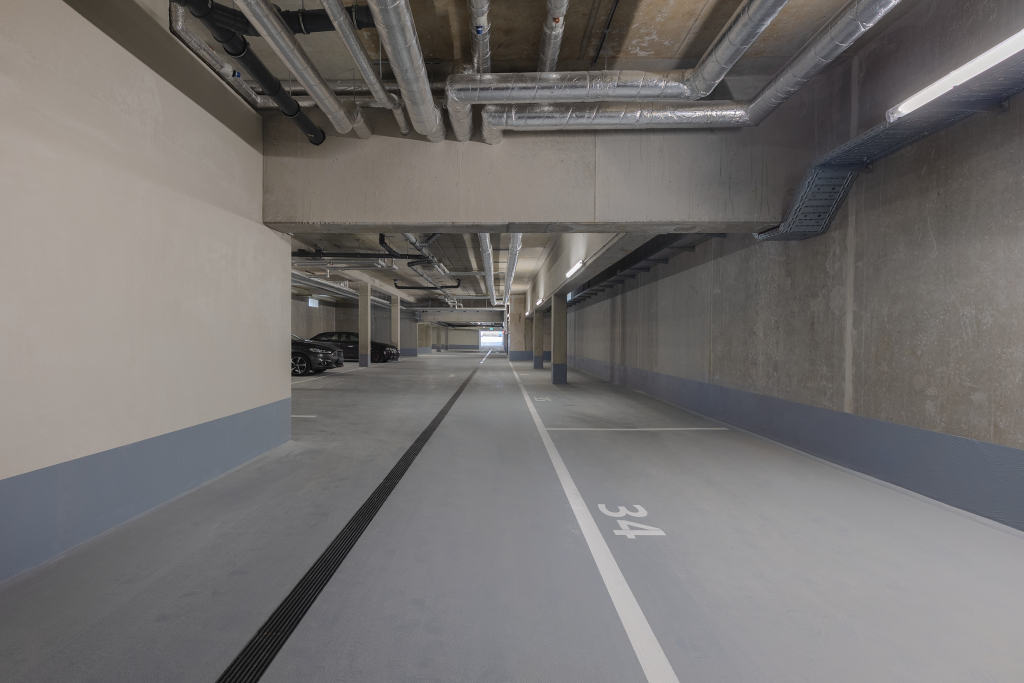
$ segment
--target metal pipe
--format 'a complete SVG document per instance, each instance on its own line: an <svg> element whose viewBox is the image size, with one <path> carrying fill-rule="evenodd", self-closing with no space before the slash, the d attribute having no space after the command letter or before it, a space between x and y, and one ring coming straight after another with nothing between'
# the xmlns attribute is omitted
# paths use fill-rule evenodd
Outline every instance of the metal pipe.
<svg viewBox="0 0 1024 683"><path fill-rule="evenodd" d="M505 290L504 292L503 305L507 305L509 301L511 293L511 288L513 281L519 252L521 247L522 237L522 233L511 233L506 269Z"/></svg>
<svg viewBox="0 0 1024 683"><path fill-rule="evenodd" d="M432 263L437 272L443 275L447 274L446 270L429 251L428 247L419 242L415 234L409 233L403 233L403 237L422 255ZM412 270L434 287L438 289L444 297L446 302L451 306L458 302L453 298L426 273L419 266L411 265Z"/></svg>
<svg viewBox="0 0 1024 683"><path fill-rule="evenodd" d="M408 0L369 0L369 5L382 43L389 56L391 68L399 85L412 127L433 142L442 142L445 136L445 128L440 111L434 102L416 30Z"/></svg>
<svg viewBox="0 0 1024 683"><path fill-rule="evenodd" d="M539 72L552 72L556 70L560 48L565 26L565 17L568 7L568 0L547 0L547 16L544 24L537 70Z"/></svg>
<svg viewBox="0 0 1024 683"><path fill-rule="evenodd" d="M261 87L286 117L291 119L313 145L320 145L325 139L325 133L309 119L290 95L281 86L280 82L250 49L247 41L243 36L217 25L211 18L211 4L203 0L175 0L176 4L187 7L190 13L202 22L224 49ZM187 30L184 20L184 14L179 7L171 7L172 30L208 64L214 66L223 62L206 45ZM245 96L245 89L237 86L233 71L230 78L221 68L217 68L220 75ZM199 49L199 44L206 50Z"/></svg>
<svg viewBox="0 0 1024 683"><path fill-rule="evenodd" d="M533 131L577 129L624 130L655 128L729 128L759 125L769 115L897 5L901 0L852 0L804 46L752 101L740 102L718 100L677 103L625 104L610 102L594 104L540 104L501 106L485 106L483 110L483 136L486 143L495 144L501 140L503 130L529 130Z"/></svg>
<svg viewBox="0 0 1024 683"><path fill-rule="evenodd" d="M357 136L364 139L373 135L370 127L363 117L360 109L352 102L339 102L276 9L266 0L237 0L242 11L294 76L305 88L339 133L345 134L354 130Z"/></svg>
<svg viewBox="0 0 1024 683"><path fill-rule="evenodd" d="M480 250L484 268L484 275L487 293L490 299L492 305L496 305L497 301L494 280L493 255L489 233L479 233L480 246Z"/></svg>
<svg viewBox="0 0 1024 683"><path fill-rule="evenodd" d="M687 79L693 90L692 99L702 99L711 93L788 2L788 0L747 0L736 11Z"/></svg>
<svg viewBox="0 0 1024 683"><path fill-rule="evenodd" d="M371 96L371 92L365 81L349 79L326 80L328 85L335 94L344 96L357 95ZM300 96L308 94L300 84L292 83L283 86L288 93L294 96ZM434 81L430 83L432 92L438 95L443 95L447 84L443 81ZM399 93L400 89L397 83L392 81L386 81L381 83L385 90L391 93ZM247 84L258 94L263 92L258 84Z"/></svg>
<svg viewBox="0 0 1024 683"><path fill-rule="evenodd" d="M349 14L339 0L321 0L324 9L349 51L361 75L374 99L384 107L392 110L402 136L410 134L410 126L399 98L387 92L372 64L356 33L356 29Z"/></svg>
<svg viewBox="0 0 1024 683"><path fill-rule="evenodd" d="M489 73L491 69L490 37L491 31L488 17L490 0L468 0L469 11L472 19L472 53L474 70L478 73Z"/></svg>

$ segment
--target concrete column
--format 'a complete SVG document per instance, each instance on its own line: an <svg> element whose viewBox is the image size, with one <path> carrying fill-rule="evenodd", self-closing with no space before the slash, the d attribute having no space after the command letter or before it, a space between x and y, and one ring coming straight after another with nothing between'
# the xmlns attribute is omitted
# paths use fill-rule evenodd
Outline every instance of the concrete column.
<svg viewBox="0 0 1024 683"><path fill-rule="evenodd" d="M543 343L544 339L544 312L537 309L534 313L534 320L532 328L532 343L533 363L534 369L543 369L544 365Z"/></svg>
<svg viewBox="0 0 1024 683"><path fill-rule="evenodd" d="M526 294L512 295L510 299L509 326L509 345L508 349L509 359L513 361L532 360L532 351L528 348L525 331Z"/></svg>
<svg viewBox="0 0 1024 683"><path fill-rule="evenodd" d="M445 351L448 351L450 347L449 344L449 335L450 329L445 327L444 334L444 347Z"/></svg>
<svg viewBox="0 0 1024 683"><path fill-rule="evenodd" d="M400 299L396 296L392 296L391 307L391 344L397 349L401 349L400 340L401 337L400 332L401 323L400 308Z"/></svg>
<svg viewBox="0 0 1024 683"><path fill-rule="evenodd" d="M417 324L417 351L418 355L426 355L431 353L431 340L432 332L430 323L421 322Z"/></svg>
<svg viewBox="0 0 1024 683"><path fill-rule="evenodd" d="M438 351L438 342L439 330L438 326L432 325L431 328L431 346L433 351Z"/></svg>
<svg viewBox="0 0 1024 683"><path fill-rule="evenodd" d="M552 384L567 384L567 317L566 294L552 294L551 319L551 358Z"/></svg>
<svg viewBox="0 0 1024 683"><path fill-rule="evenodd" d="M359 355L359 367L370 367L371 333L371 312L370 289L369 283L359 282L358 287L359 298L358 311Z"/></svg>

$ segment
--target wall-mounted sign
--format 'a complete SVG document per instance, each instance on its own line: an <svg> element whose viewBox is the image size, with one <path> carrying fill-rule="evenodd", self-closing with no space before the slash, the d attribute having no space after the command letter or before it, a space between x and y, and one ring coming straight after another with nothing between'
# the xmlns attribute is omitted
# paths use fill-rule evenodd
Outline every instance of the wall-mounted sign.
<svg viewBox="0 0 1024 683"><path fill-rule="evenodd" d="M308 305L315 308L319 306L319 303L317 299L313 298L309 298L308 301Z"/></svg>

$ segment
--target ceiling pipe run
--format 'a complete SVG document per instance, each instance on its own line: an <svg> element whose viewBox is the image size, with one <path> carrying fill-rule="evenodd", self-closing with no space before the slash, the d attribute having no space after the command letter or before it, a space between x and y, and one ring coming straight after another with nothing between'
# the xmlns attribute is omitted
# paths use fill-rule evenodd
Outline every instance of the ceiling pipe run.
<svg viewBox="0 0 1024 683"><path fill-rule="evenodd" d="M338 132L344 134L354 131L359 138L369 138L373 132L355 103L339 101L321 76L275 8L265 0L237 0L241 10L294 76L304 87Z"/></svg>
<svg viewBox="0 0 1024 683"><path fill-rule="evenodd" d="M369 0L369 5L383 46L389 56L391 68L398 83L412 127L433 142L442 142L445 137L445 128L440 111L434 102L416 30L408 0Z"/></svg>
<svg viewBox="0 0 1024 683"><path fill-rule="evenodd" d="M372 64L356 33L356 28L348 12L339 0L321 0L324 9L349 51L361 75L374 99L383 107L392 110L401 134L406 137L412 131L400 100L392 94L388 93Z"/></svg>
<svg viewBox="0 0 1024 683"><path fill-rule="evenodd" d="M484 279L488 296L492 305L496 305L497 301L494 278L493 255L489 233L479 233L480 246L480 250L484 268Z"/></svg>
<svg viewBox="0 0 1024 683"><path fill-rule="evenodd" d="M488 17L489 11L489 0L468 0L468 6L472 21L472 53L474 72L479 73L489 73L491 69L491 62L490 39L491 29Z"/></svg>
<svg viewBox="0 0 1024 683"><path fill-rule="evenodd" d="M280 109L283 114L294 122L312 144L319 145L325 140L325 133L309 119L289 93L283 89L280 82L250 49L247 40L237 33L216 24L211 17L211 3L206 0L174 0L177 4L187 8L190 13L204 24L214 38L251 78L256 81L263 91ZM188 31L184 21L183 12L172 12L172 30L192 49L211 66L217 66L218 56L211 50L206 54L204 43ZM238 79L223 73L218 69L221 75L232 84ZM244 97L248 94L242 89L237 88Z"/></svg>
<svg viewBox="0 0 1024 683"><path fill-rule="evenodd" d="M694 69L659 72L633 71L581 71L575 72L477 75L463 74L450 76L446 86L447 107L456 138L460 141L468 141L472 134L473 119L472 104L481 104L683 101L698 100L710 94L789 0L749 0L738 8Z"/></svg>
<svg viewBox="0 0 1024 683"><path fill-rule="evenodd" d="M426 259L430 262L439 274L446 275L447 271L430 252L426 245L418 241L416 235L409 233L403 233L403 237ZM439 285L425 272L418 266L410 264L410 268L442 294L445 300L450 306L454 306L458 304L457 300L455 299L445 291L446 288ZM381 238L382 245L384 243L384 236L382 233Z"/></svg>
<svg viewBox="0 0 1024 683"><path fill-rule="evenodd" d="M568 0L547 0L547 17L544 24L537 70L539 72L552 72L556 70L560 47L565 27L565 17L568 7Z"/></svg>
<svg viewBox="0 0 1024 683"><path fill-rule="evenodd" d="M521 248L522 237L522 233L511 233L506 270L507 275L505 281L503 305L507 306L511 295L511 289L515 273L519 252Z"/></svg>
<svg viewBox="0 0 1024 683"><path fill-rule="evenodd" d="M813 77L819 73L898 4L901 0L852 0L815 35L762 90L753 100L742 102L718 100L671 104L665 103L614 103L580 104L485 106L482 113L483 140L491 145L500 142L504 130L550 131L572 129L627 130L658 128L732 128L758 125Z"/></svg>

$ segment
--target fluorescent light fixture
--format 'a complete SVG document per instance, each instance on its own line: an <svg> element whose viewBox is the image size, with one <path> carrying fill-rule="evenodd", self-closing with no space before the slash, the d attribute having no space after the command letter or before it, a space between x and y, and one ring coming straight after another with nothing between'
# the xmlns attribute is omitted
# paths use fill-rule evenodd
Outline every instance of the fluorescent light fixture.
<svg viewBox="0 0 1024 683"><path fill-rule="evenodd" d="M570 277L578 271L583 265L583 261L581 260L574 265L572 267L566 274L566 278Z"/></svg>
<svg viewBox="0 0 1024 683"><path fill-rule="evenodd" d="M308 303L309 307L319 307L319 303L317 299L311 297L308 299Z"/></svg>
<svg viewBox="0 0 1024 683"><path fill-rule="evenodd" d="M1021 31L922 90L887 112L887 120L891 123L933 101L956 87L1024 50L1024 31Z"/></svg>
<svg viewBox="0 0 1024 683"><path fill-rule="evenodd" d="M536 306L540 306L544 300L541 298L536 301Z"/></svg>

